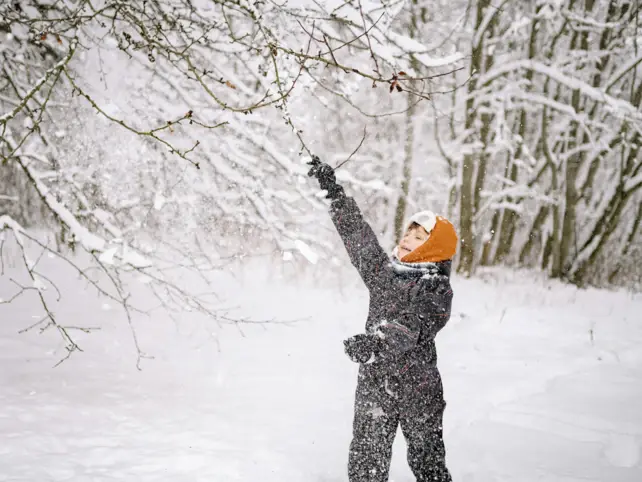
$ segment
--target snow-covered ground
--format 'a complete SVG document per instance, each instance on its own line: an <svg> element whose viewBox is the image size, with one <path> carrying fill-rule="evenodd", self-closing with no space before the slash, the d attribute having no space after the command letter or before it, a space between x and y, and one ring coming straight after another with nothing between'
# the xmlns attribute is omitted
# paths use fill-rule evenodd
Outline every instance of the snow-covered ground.
<svg viewBox="0 0 642 482"><path fill-rule="evenodd" d="M258 320L295 320L290 324L251 325L218 327L215 322L187 316L175 322L160 316L135 318L142 349L155 357L136 370L136 357L123 315L69 280L56 312L72 326L102 326L101 331L77 335L83 350L56 368L51 368L63 353L54 332L17 334L40 312L31 292L0 309L0 481L159 481L346 482L347 450L350 438L353 394L357 369L342 353L342 339L363 329L368 296L360 288L315 288L311 282L264 274L267 270L255 269L234 281L221 282L221 292L245 315ZM564 481L637 482L642 481L642 294L583 291L529 274L494 271L474 280L454 279L455 296L453 318L437 339L447 402L445 432L448 460L455 481ZM405 463L404 441L398 434L391 472L392 482L414 481ZM12 290L6 274L0 282L0 297L6 299Z"/></svg>

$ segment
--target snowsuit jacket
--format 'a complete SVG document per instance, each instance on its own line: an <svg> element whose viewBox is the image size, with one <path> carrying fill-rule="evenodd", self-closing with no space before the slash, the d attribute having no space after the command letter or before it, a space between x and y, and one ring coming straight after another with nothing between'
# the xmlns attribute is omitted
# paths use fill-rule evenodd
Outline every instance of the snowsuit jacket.
<svg viewBox="0 0 642 482"><path fill-rule="evenodd" d="M405 269L402 263L395 264L383 250L370 226L365 222L355 201L349 197L341 197L332 201L330 215L345 246L351 261L358 271L370 294L369 310L366 325L366 333L377 336L383 340L381 351L372 363L366 366L368 370L388 375L387 381L391 384L405 383L411 385L428 382L427 377L438 376L436 369L437 358L434 340L435 336L446 324L450 316L453 293L449 281L451 261L422 264L423 269Z"/></svg>

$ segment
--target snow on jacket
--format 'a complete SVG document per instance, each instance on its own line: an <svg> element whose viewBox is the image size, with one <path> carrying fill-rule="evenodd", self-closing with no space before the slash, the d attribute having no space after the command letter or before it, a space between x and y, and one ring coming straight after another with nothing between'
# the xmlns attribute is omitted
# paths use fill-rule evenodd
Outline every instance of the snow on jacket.
<svg viewBox="0 0 642 482"><path fill-rule="evenodd" d="M354 199L343 196L331 202L330 215L345 246L352 264L358 271L370 294L369 310L366 325L366 333L376 336L382 340L381 349L370 368L384 371L391 374L402 374L410 370L416 373L436 367L436 352L434 338L449 320L453 295L449 280L451 265L451 260L422 263L406 263L387 255L380 245L374 232L363 218Z"/></svg>

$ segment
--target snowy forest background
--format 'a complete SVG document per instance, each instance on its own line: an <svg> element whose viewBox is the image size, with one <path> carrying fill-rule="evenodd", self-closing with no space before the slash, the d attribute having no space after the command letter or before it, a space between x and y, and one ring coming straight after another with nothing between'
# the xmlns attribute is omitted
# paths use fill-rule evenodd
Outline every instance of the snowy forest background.
<svg viewBox="0 0 642 482"><path fill-rule="evenodd" d="M47 304L60 295L55 280L38 268L42 256L63 258L98 293L122 305L129 318L136 308L123 277L133 276L154 291L166 311L195 310L216 316L220 299L184 288L184 279L204 279L233 260L264 255L305 268L320 259L338 265L348 263L324 212L325 200L305 175L311 153L338 168L338 178L356 199L387 249L395 245L406 217L419 208L444 212L458 227L461 240L456 271L467 276L486 266L530 267L579 286L621 286L640 290L642 268L642 206L640 2L631 0L441 0L381 1L113 0L15 0L0 5L0 243L21 256L0 253L3 263L24 266L25 280L12 279L2 301L7 303L34 289L46 315L33 326L57 329L72 352L77 346Z"/></svg>
<svg viewBox="0 0 642 482"><path fill-rule="evenodd" d="M338 179L355 198L386 249L392 249L407 218L418 209L432 209L452 219L461 241L451 282L455 293L450 321L436 339L445 397L444 436L453 480L465 482L639 482L642 478L642 198L640 0L0 0L0 439L0 481L67 480L345 482L358 366L345 357L342 340L363 331L369 299L330 221L322 191L306 175L312 153L336 168ZM412 481L400 432L393 451L390 482Z"/></svg>

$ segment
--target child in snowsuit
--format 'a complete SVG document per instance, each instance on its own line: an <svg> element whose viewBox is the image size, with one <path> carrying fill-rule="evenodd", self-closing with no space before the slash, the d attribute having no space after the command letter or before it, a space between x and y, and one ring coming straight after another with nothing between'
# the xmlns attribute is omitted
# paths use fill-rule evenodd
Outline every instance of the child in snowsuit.
<svg viewBox="0 0 642 482"><path fill-rule="evenodd" d="M364 220L354 200L346 196L342 187L337 184L333 169L314 156L309 175L316 178L331 200L330 215L350 257L369 291L370 301L365 333L356 335L344 341L346 355L360 365L356 394L352 441L350 447L348 469L350 482L387 482L394 437L400 423L408 448L408 463L418 482L452 482L446 466L442 429L442 418L445 404L441 379L436 364L435 336L449 319L453 294L449 281L451 262L456 250L457 238L454 227L447 220L428 211L421 212L411 218L406 234L389 258L384 252L371 228Z"/></svg>

